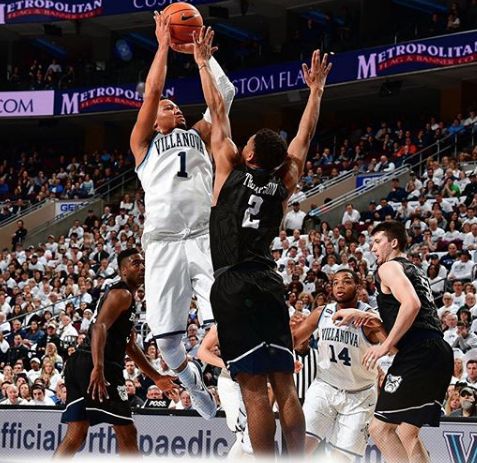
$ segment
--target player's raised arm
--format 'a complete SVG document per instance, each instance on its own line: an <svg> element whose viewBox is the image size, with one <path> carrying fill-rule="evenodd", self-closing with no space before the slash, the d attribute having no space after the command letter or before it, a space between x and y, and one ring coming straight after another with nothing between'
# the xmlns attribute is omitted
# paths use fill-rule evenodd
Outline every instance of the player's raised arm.
<svg viewBox="0 0 477 463"><path fill-rule="evenodd" d="M214 197L218 198L218 193L233 167L237 163L238 157L238 150L231 138L231 132L230 123L227 106L224 98L219 90L210 65L210 58L215 49L212 45L214 34L211 28L206 29L202 28L199 35L194 34L194 58L198 66L205 99L211 115L212 128L211 131L211 150L213 154L216 166L216 175L214 185Z"/></svg>
<svg viewBox="0 0 477 463"><path fill-rule="evenodd" d="M167 58L170 45L169 18L165 18L155 10L154 14L155 28L155 32L159 47L156 53L148 73L145 84L144 100L137 117L137 120L132 131L130 139L130 146L135 158L137 167L141 163L148 149L154 130L154 123L158 109L159 102L164 88L167 71Z"/></svg>
<svg viewBox="0 0 477 463"><path fill-rule="evenodd" d="M291 317L290 322L291 334L292 332L294 347L299 346L308 341L310 337L317 328L320 317L324 306L322 306L312 311L310 315L306 317L300 314L300 315L295 314Z"/></svg>
<svg viewBox="0 0 477 463"><path fill-rule="evenodd" d="M326 53L321 61L319 50L315 50L312 55L310 68L305 64L302 65L303 77L310 90L310 92L306 106L300 121L297 134L288 147L288 157L290 162L290 166L284 180L290 195L294 192L298 180L303 171L304 165L311 141L315 133L320 111L321 100L324 90L326 79L331 69L332 65L327 63L328 57Z"/></svg>

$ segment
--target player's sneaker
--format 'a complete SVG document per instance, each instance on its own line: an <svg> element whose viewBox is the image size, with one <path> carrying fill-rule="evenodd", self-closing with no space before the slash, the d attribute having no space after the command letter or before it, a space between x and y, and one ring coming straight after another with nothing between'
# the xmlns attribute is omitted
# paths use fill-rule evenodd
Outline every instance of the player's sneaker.
<svg viewBox="0 0 477 463"><path fill-rule="evenodd" d="M189 388L188 391L190 395L193 408L195 410L206 420L213 418L216 414L217 406L214 398L204 383L202 373L200 367L194 362L189 362L189 365L192 370L196 380L196 384L193 388Z"/></svg>

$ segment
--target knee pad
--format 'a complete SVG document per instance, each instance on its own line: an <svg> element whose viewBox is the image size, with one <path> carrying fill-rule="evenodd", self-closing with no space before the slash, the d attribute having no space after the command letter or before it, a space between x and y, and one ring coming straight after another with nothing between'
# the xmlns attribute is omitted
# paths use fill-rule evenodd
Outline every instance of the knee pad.
<svg viewBox="0 0 477 463"><path fill-rule="evenodd" d="M174 335L167 336L156 339L157 346L164 360L168 364L169 368L174 370L178 368L187 358L184 344L182 342L182 334L176 334Z"/></svg>

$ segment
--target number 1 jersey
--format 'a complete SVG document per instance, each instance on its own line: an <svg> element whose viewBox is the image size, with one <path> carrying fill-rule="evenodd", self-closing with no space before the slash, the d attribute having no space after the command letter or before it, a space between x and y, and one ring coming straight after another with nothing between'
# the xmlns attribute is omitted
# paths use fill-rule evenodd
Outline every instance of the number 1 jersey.
<svg viewBox="0 0 477 463"><path fill-rule="evenodd" d="M279 177L262 170L248 168L244 166L239 166L232 171L222 187L217 203L212 209L210 225L211 251L214 270L247 262L264 264L274 269L275 264L270 251L270 245L274 237L278 235L279 227L283 217L283 202L288 196L287 190Z"/></svg>
<svg viewBox="0 0 477 463"><path fill-rule="evenodd" d="M135 169L145 192L145 208L146 212L144 233L158 232L163 234L196 233L208 231L212 193L213 171L212 164L204 143L195 129L186 130L177 128L168 134L157 133L151 143L143 162Z"/></svg>

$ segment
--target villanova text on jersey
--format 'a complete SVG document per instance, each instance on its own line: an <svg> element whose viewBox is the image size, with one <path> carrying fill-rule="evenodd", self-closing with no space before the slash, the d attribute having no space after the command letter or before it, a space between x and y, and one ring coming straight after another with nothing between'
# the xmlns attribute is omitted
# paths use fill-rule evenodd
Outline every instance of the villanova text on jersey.
<svg viewBox="0 0 477 463"><path fill-rule="evenodd" d="M204 155L204 148L202 139L195 133L191 132L179 132L175 131L155 140L154 143L159 154L163 153L165 151L175 148L181 148L185 147L197 149L199 151Z"/></svg>
<svg viewBox="0 0 477 463"><path fill-rule="evenodd" d="M324 341L331 341L338 342L350 345L355 347L359 347L359 338L357 334L349 331L347 329L333 328L323 328L321 332L321 339Z"/></svg>

